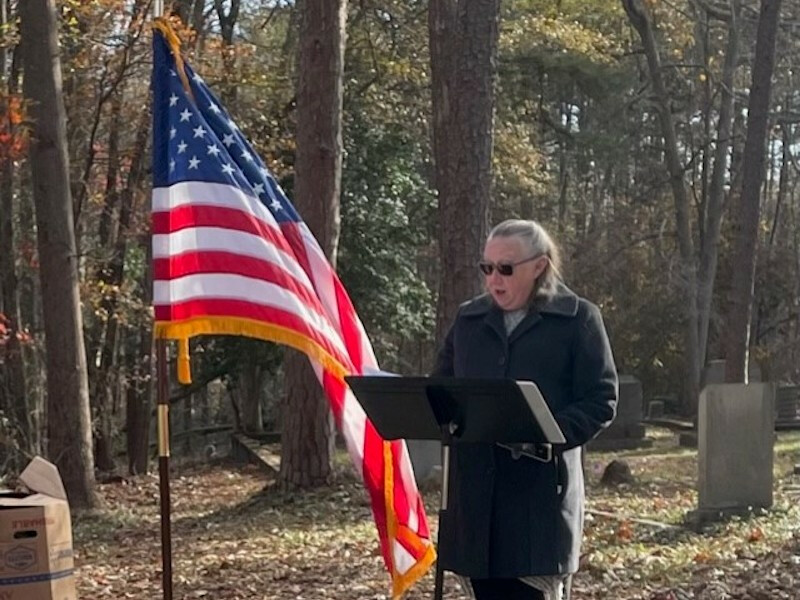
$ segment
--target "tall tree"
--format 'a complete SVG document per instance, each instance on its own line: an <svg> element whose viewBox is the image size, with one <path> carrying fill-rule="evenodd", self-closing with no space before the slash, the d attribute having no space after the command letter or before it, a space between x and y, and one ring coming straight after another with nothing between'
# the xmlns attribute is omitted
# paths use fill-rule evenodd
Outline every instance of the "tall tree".
<svg viewBox="0 0 800 600"><path fill-rule="evenodd" d="M717 269L719 241L722 223L726 177L728 172L733 123L734 93L735 86L734 77L739 58L740 19L741 5L740 0L730 0L730 10L725 16L727 21L728 37L720 88L720 100L717 136L710 184L707 196L704 199L705 214L701 216L700 260L698 278L698 359L704 364L707 352L712 301ZM710 120L711 106L708 105L706 119ZM708 90L708 76L704 88Z"/></svg>
<svg viewBox="0 0 800 600"><path fill-rule="evenodd" d="M0 408L6 409L6 415L13 416L14 444L25 453L32 453L38 450L37 437L31 417L33 402L28 398L22 345L18 334L25 326L21 320L17 271L15 263L14 188L14 162L16 158L19 134L17 130L20 117L18 90L19 73L17 52L10 53L4 45L0 49L0 72L6 89L2 99L0 131L6 140L0 155L0 291L0 311L9 319L11 332L6 348L5 359L0 376ZM10 21L9 4L4 0L0 0L0 25L7 27Z"/></svg>
<svg viewBox="0 0 800 600"><path fill-rule="evenodd" d="M128 359L130 363L126 397L126 444L129 473L133 475L147 473L148 469L151 420L151 408L154 391L154 347L152 319L142 314L138 320L139 326L128 335L134 344ZM146 309L152 305L152 247L149 234L141 235L140 245L144 250L146 265L141 275L142 305Z"/></svg>
<svg viewBox="0 0 800 600"><path fill-rule="evenodd" d="M102 313L106 316L105 331L96 353L91 356L100 362L96 375L93 399L95 420L95 454L98 470L112 470L116 467L113 457L113 435L112 418L115 390L117 385L116 376L119 372L119 340L123 334L119 313L120 293L126 269L125 260L127 252L132 218L135 208L137 193L141 187L146 173L147 142L150 132L151 113L149 103L143 107L139 116L135 139L131 153L127 180L119 199L119 213L111 256L100 270L97 278L106 288L101 305Z"/></svg>
<svg viewBox="0 0 800 600"><path fill-rule="evenodd" d="M22 54L24 73L23 88L25 97L30 103L31 131L30 160L35 206L47 358L48 453L60 470L71 504L76 507L91 507L96 504L86 360L78 285L77 257L68 168L65 109L63 103L61 71L54 0L27 0L19 4Z"/></svg>
<svg viewBox="0 0 800 600"><path fill-rule="evenodd" d="M434 180L438 192L439 246L442 268L439 288L437 312L437 340L441 340L455 316L459 304L473 295L481 288L476 266L487 231L487 217L492 188L491 160L493 147L494 97L498 40L499 0L432 0L429 4L429 31L432 81Z"/></svg>
<svg viewBox="0 0 800 600"><path fill-rule="evenodd" d="M340 226L339 210L342 160L342 137L341 133L346 12L348 0L303 0L301 7L301 22L299 44L299 75L297 93L297 150L295 162L295 204L330 261L335 266ZM285 365L287 395L283 413L282 456L279 480L284 487L321 485L329 481L332 471L334 428L332 414L322 395L316 378L306 358L296 352L288 352Z"/></svg>
<svg viewBox="0 0 800 600"><path fill-rule="evenodd" d="M742 191L734 217L735 232L732 277L727 324L728 330L726 345L726 368L725 379L729 382L747 382L748 352L756 262L756 255L760 217L761 189L764 177L765 148L772 79L775 61L775 49L781 0L762 0L758 25L755 54L748 105L748 122L743 161Z"/></svg>
<svg viewBox="0 0 800 600"><path fill-rule="evenodd" d="M236 65L236 51L233 41L234 29L240 12L240 0L230 0L230 7L226 11L222 0L214 0L214 4L219 20L223 42L221 47L222 59L228 78L221 92L222 99L226 106L233 107L237 96L237 86L235 81Z"/></svg>
<svg viewBox="0 0 800 600"><path fill-rule="evenodd" d="M713 170L708 194L704 194L697 229L701 232L699 243L699 260L695 253L695 241L692 230L692 207L686 179L686 168L681 156L682 149L672 109L673 103L667 85L653 18L643 0L622 0L622 4L631 23L640 37L646 60L664 146L663 150L673 197L684 294L685 318L684 330L685 374L682 409L686 414L695 415L698 401L702 366L705 362L712 300L723 211L724 184L728 168L728 158L733 120L733 87L735 70L738 61L740 1L731 0L729 12L715 15L727 21L728 34L721 85L720 107Z"/></svg>

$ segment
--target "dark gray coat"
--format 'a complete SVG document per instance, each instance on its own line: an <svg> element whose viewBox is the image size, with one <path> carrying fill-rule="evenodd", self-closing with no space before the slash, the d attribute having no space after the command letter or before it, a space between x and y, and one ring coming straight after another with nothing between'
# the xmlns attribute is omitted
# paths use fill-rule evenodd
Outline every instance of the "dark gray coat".
<svg viewBox="0 0 800 600"><path fill-rule="evenodd" d="M439 554L444 569L475 578L564 574L577 572L583 524L584 488L580 447L609 425L615 415L618 381L610 345L598 308L561 285L555 295L538 303L508 337L501 312L486 294L463 304L440 352L434 374L460 377L505 378L534 381L542 392L568 442L554 451L554 460L545 463L527 457L513 458L509 450L490 444L456 444L451 453L451 481L449 505L441 526Z"/></svg>

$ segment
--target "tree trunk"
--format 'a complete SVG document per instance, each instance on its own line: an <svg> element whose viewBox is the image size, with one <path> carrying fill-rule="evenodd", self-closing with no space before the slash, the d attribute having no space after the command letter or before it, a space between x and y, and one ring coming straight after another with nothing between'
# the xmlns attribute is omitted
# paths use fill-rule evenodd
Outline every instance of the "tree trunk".
<svg viewBox="0 0 800 600"><path fill-rule="evenodd" d="M202 49L205 38L205 0L195 0L190 23L195 32L195 35L192 41L193 47L196 49Z"/></svg>
<svg viewBox="0 0 800 600"><path fill-rule="evenodd" d="M699 144L694 136L693 128L688 128L689 142L690 148L699 147L702 155L702 161L693 161L693 181L700 180L700 197L697 203L698 220L699 226L698 237L702 246L705 235L705 226L708 204L709 181L711 174L711 158L710 145L712 134L712 123L713 99L711 87L710 66L710 58L709 13L698 5L693 5L695 9L694 16L695 60L698 65L702 65L703 77L699 85L700 89L701 105L698 109L695 105L695 98L693 93L690 97L690 107L689 112L693 113L698 110L703 114L703 137Z"/></svg>
<svg viewBox="0 0 800 600"><path fill-rule="evenodd" d="M18 227L15 232L15 246L19 262L18 279L19 308L21 323L28 331L39 332L43 331L41 301L41 296L39 286L34 207L30 169L20 169L15 173L17 193ZM46 441L46 394L45 353L41 343L22 347L23 362L25 369L25 375L34 446L40 454L44 453ZM20 66L22 61L21 49L18 53Z"/></svg>
<svg viewBox="0 0 800 600"><path fill-rule="evenodd" d="M782 156L779 176L778 187L769 235L768 248L769 256L771 257L779 230L783 230L784 224L781 219L783 215L782 208L786 201L791 175L792 158L791 153L792 144L791 135L791 126L784 122L781 126L781 150ZM791 99L788 93L784 99L784 112L787 113L791 110Z"/></svg>
<svg viewBox="0 0 800 600"><path fill-rule="evenodd" d="M125 187L120 196L119 216L116 230L110 238L114 240L110 259L97 275L108 291L104 295L101 306L106 319L106 332L98 338L103 341L99 348L91 355L99 357L99 366L93 401L94 416L97 423L95 431L97 439L105 441L96 450L97 467L102 470L113 470L115 466L113 458L111 441L114 436L113 423L112 419L114 391L116 385L118 356L118 340L120 336L119 309L119 295L125 272L125 260L136 193L139 189L145 176L147 141L149 136L151 116L148 105L141 112Z"/></svg>
<svg viewBox="0 0 800 600"><path fill-rule="evenodd" d="M183 455L187 457L191 457L194 450L194 446L191 433L193 426L194 398L194 394L189 394L183 398L183 404L181 412L182 429L178 431L183 433L182 448Z"/></svg>
<svg viewBox="0 0 800 600"><path fill-rule="evenodd" d="M334 422L332 413L323 398L314 372L305 356L294 350L287 350L284 365L287 392L287 396L282 413L281 462L279 476L279 484L285 489L314 487L329 484L332 478L332 459L334 451Z"/></svg>
<svg viewBox="0 0 800 600"><path fill-rule="evenodd" d="M195 0L174 0L172 7L172 14L179 17L181 21L185 24L189 22L189 18L193 11L193 7L195 3Z"/></svg>
<svg viewBox="0 0 800 600"><path fill-rule="evenodd" d="M39 291L38 260L33 196L30 169L17 169L15 173L16 202L17 214L14 244L18 268L17 275L17 282L19 301L20 324L35 335L43 330L41 304L41 295ZM35 447L40 454L44 454L46 441L46 414L45 355L43 344L35 343L22 346L22 352L26 383L27 395ZM18 66L22 67L21 48L18 47L16 54Z"/></svg>
<svg viewBox="0 0 800 600"><path fill-rule="evenodd" d="M701 245L698 284L699 341L698 356L701 366L705 364L713 293L717 270L719 241L723 214L724 186L728 172L728 161L733 123L734 91L734 76L739 57L739 20L741 5L740 0L732 0L730 17L728 24L728 39L720 88L720 103L716 146L712 173L707 203L706 217Z"/></svg>
<svg viewBox="0 0 800 600"><path fill-rule="evenodd" d="M438 297L436 339L440 342L454 319L459 305L480 291L481 283L476 265L480 258L487 231L488 208L492 190L491 161L493 146L494 91L498 37L499 0L431 0L429 7L429 28L432 82L434 177L439 201L439 249L442 266Z"/></svg>
<svg viewBox="0 0 800 600"><path fill-rule="evenodd" d="M261 392L264 374L264 368L256 361L250 360L243 366L238 375L240 393L239 400L241 415L241 423L243 431L247 433L263 433L263 425L261 403Z"/></svg>
<svg viewBox="0 0 800 600"><path fill-rule="evenodd" d="M92 412L95 459L95 466L102 471L113 471L114 464L111 440L110 419L106 418L106 406L111 406L111 395L110 386L114 384L115 374L101 361L103 342L112 314L106 306L109 302L107 295L113 294L108 275L108 266L99 259L101 262L94 277L102 286L102 310L89 319L86 338L87 352L87 367L90 390L90 400ZM105 190L103 195L105 202L98 222L97 235L97 245L104 253L112 253L114 222L119 200L118 183L120 165L119 146L119 136L122 123L121 109L122 103L122 91L112 97Z"/></svg>
<svg viewBox="0 0 800 600"><path fill-rule="evenodd" d="M78 284L77 259L68 170L65 112L62 94L54 0L27 0L19 4L22 54L24 67L24 94L30 103L31 129L30 158L35 206L47 358L48 426L48 454L59 469L72 506L76 508L93 507L97 503L94 478L86 358L84 346Z"/></svg>
<svg viewBox="0 0 800 600"><path fill-rule="evenodd" d="M126 397L126 417L128 470L131 475L147 473L149 464L149 444L151 417L151 408L154 389L153 363L154 351L152 324L151 319L142 319L137 333L138 345L130 370L130 374ZM140 242L145 249L146 266L142 281L143 296L142 301L145 306L152 305L152 245L148 236Z"/></svg>
<svg viewBox="0 0 800 600"><path fill-rule="evenodd" d="M297 99L297 149L295 169L295 204L331 263L335 265L340 226L339 211L342 159L342 137L341 132L345 27L347 8L347 0L304 0L301 7L301 23L299 43L299 75ZM282 457L279 481L283 487L323 485L329 481L332 473L333 441L333 416L306 358L295 352L288 352L286 360L286 399L283 412Z"/></svg>
<svg viewBox="0 0 800 600"><path fill-rule="evenodd" d="M681 259L686 313L685 334L685 354L686 376L682 402L683 412L688 415L696 415L699 394L701 358L699 348L699 321L697 297L697 276L690 219L690 206L683 165L681 163L675 125L672 118L668 94L661 70L661 61L651 18L640 0L622 0L622 4L632 24L641 38L648 66L664 142L665 155L674 201L679 250Z"/></svg>
<svg viewBox="0 0 800 600"><path fill-rule="evenodd" d="M775 45L781 0L762 0L756 42L756 46L748 108L748 122L743 161L743 175L742 192L734 217L734 243L732 279L727 320L726 367L725 378L727 382L747 382L748 354L760 212L760 195L764 174L765 146L772 77L775 59Z"/></svg>
<svg viewBox="0 0 800 600"><path fill-rule="evenodd" d="M89 192L92 185L92 175L97 163L96 159L99 147L97 139L101 131L105 103L116 93L131 65L131 58L135 42L147 22L147 18L139 18L149 5L149 0L134 0L130 14L130 20L127 26L127 35L118 58L116 74L111 77L103 76L99 94L91 118L91 124L87 125L89 133L85 134L82 127L72 128L69 132L80 131L81 133L68 141L75 155L85 157L81 175L72 179L73 210L76 233L79 249L83 226L83 209L89 198ZM71 88L87 83L82 79L82 70L71 70L68 82ZM82 36L89 36L88 21L77 18L77 26ZM71 59L78 60L77 55L80 51L77 44L71 44L74 55ZM83 113L78 113L82 119Z"/></svg>
<svg viewBox="0 0 800 600"><path fill-rule="evenodd" d="M128 385L126 392L126 417L128 472L132 475L148 473L149 459L149 440L153 382L152 371L153 341L150 323L141 325L136 336L138 340L138 348L133 357Z"/></svg>
<svg viewBox="0 0 800 600"><path fill-rule="evenodd" d="M237 95L236 72L236 61L235 48L233 44L233 38L234 28L239 15L240 0L230 0L230 7L226 13L222 0L214 0L215 8L219 19L223 43L221 47L222 57L226 75L225 82L221 94L223 104L227 106L230 111L235 105Z"/></svg>
<svg viewBox="0 0 800 600"><path fill-rule="evenodd" d="M7 92L2 114L6 117L5 122L0 126L10 141L0 154L0 291L0 310L10 321L10 334L5 353L5 359L0 376L1 387L0 392L0 409L5 409L6 414L13 418L13 442L22 455L33 454L38 451L37 436L34 430L31 415L33 407L28 397L22 345L17 335L25 326L21 318L17 272L15 264L14 189L14 145L19 133L12 117L14 110L19 110L12 104L18 93L18 74L16 52L9 65L7 48L3 47L0 51L0 67ZM0 0L0 20L5 27L9 24L8 6L5 0Z"/></svg>

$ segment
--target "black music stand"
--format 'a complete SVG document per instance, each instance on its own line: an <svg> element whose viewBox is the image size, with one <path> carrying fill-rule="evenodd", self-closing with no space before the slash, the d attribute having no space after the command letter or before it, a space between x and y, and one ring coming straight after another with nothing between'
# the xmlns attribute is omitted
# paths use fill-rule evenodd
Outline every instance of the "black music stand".
<svg viewBox="0 0 800 600"><path fill-rule="evenodd" d="M440 540L444 513L448 508L450 447L455 444L475 442L492 443L540 443L565 444L564 436L534 382L505 379L474 379L470 378L373 376L349 376L345 378L379 434L385 439L438 440L442 445L442 490L438 536ZM443 572L441 560L437 560L434 599L441 600L443 591Z"/></svg>

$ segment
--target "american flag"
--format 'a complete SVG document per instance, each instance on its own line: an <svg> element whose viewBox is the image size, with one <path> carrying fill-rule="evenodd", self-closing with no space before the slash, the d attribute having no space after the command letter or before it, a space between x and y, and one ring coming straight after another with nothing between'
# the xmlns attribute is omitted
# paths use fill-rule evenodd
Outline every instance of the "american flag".
<svg viewBox="0 0 800 600"><path fill-rule="evenodd" d="M369 494L384 560L392 578L393 595L398 597L426 572L435 559L422 499L418 492L405 443L381 439L342 378L346 375L375 371L378 367L371 344L343 286L321 248L276 181L209 88L181 57L178 40L166 19L157 19L154 24L153 111L153 185L152 206L155 336L179 341L184 368L178 370L182 380L187 380L188 338L201 334L243 335L289 345L307 353L325 392L352 459Z"/></svg>

